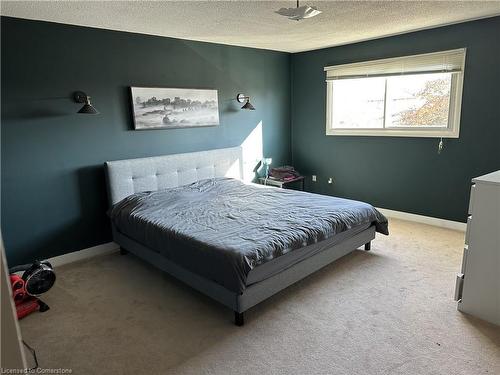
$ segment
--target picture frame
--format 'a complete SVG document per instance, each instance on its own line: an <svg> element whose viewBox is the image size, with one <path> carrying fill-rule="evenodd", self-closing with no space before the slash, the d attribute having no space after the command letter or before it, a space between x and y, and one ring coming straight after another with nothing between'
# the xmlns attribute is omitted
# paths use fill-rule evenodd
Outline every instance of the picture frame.
<svg viewBox="0 0 500 375"><path fill-rule="evenodd" d="M131 86L130 90L133 110L134 130L189 128L201 127L218 126L219 122L218 90L213 89L172 88L162 87L145 87Z"/></svg>

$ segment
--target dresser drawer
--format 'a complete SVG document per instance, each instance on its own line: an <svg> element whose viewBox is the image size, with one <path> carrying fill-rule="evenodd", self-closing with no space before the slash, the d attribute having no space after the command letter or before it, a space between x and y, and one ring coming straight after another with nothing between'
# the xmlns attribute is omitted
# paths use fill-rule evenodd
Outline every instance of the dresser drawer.
<svg viewBox="0 0 500 375"><path fill-rule="evenodd" d="M468 210L468 214L471 215L472 213L474 201L475 190L476 190L475 184L472 184L471 186L470 197Z"/></svg>
<svg viewBox="0 0 500 375"><path fill-rule="evenodd" d="M469 215L467 219L467 223L465 237L465 245L469 245L470 243L469 241L471 228L472 222L472 215Z"/></svg>
<svg viewBox="0 0 500 375"><path fill-rule="evenodd" d="M461 274L465 274L466 272L466 267L468 252L468 246L466 245L463 250L463 254L461 268Z"/></svg>
<svg viewBox="0 0 500 375"><path fill-rule="evenodd" d="M464 281L464 274L460 273L456 276L455 296L454 297L455 301L460 301L462 298L463 287Z"/></svg>

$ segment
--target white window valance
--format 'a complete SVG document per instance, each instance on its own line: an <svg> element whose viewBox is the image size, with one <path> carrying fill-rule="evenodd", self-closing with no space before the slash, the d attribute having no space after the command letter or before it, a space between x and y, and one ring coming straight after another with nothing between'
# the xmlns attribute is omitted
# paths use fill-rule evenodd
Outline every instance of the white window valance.
<svg viewBox="0 0 500 375"><path fill-rule="evenodd" d="M399 75L441 73L445 72L458 73L462 72L465 64L465 48L452 50L408 56L369 61L325 67L326 76L326 80L346 79L370 77Z"/></svg>

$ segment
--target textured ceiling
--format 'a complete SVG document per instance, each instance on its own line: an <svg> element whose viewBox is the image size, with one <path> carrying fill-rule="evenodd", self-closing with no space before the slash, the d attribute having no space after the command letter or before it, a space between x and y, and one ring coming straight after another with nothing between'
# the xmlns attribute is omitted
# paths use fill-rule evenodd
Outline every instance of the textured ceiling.
<svg viewBox="0 0 500 375"><path fill-rule="evenodd" d="M312 5L323 11L318 17L296 22L274 13L278 8L294 6L295 1L1 1L1 15L132 32L235 45L291 52L297 52L344 44L484 17L500 15L500 1L303 1L301 5Z"/></svg>

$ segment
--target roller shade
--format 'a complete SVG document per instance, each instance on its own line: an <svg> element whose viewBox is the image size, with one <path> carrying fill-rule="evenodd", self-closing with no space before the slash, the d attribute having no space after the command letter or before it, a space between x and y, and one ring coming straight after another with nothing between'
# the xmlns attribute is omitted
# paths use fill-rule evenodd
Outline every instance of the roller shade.
<svg viewBox="0 0 500 375"><path fill-rule="evenodd" d="M377 60L348 64L325 67L327 81L341 79L388 76L399 75L407 75L452 72L462 72L464 67L466 48L425 54Z"/></svg>

